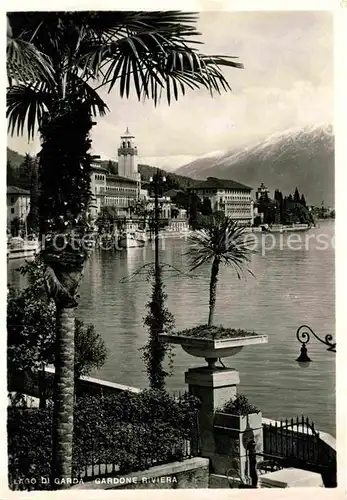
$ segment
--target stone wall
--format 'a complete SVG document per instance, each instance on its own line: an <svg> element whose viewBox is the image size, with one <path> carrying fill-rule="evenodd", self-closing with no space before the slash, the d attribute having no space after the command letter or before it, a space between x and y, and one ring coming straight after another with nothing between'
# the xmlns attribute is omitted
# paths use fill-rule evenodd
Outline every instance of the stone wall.
<svg viewBox="0 0 347 500"><path fill-rule="evenodd" d="M195 457L179 462L175 462L159 466L153 467L145 471L136 472L126 475L103 478L95 478L94 480L82 483L72 487L71 489L97 489L101 490L126 489L179 489L183 488L187 489L204 488L208 488L209 480L209 459L199 457Z"/></svg>
<svg viewBox="0 0 347 500"><path fill-rule="evenodd" d="M129 386L90 377L81 377L77 383L77 394L80 393L92 395L96 395L101 393L105 394L109 393L116 394L126 391L137 393L141 392L141 389ZM24 377L22 373L17 377L15 373L8 377L8 391L11 392L18 391L30 396L38 398L39 396L38 383L38 378L37 374L27 372ZM47 397L52 397L53 390L54 368L48 367L45 369L46 387L46 391Z"/></svg>

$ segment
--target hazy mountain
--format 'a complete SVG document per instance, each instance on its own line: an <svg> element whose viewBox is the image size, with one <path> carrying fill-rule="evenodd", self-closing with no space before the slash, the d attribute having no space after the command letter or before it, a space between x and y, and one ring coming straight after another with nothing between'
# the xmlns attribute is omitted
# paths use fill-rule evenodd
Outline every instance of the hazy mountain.
<svg viewBox="0 0 347 500"><path fill-rule="evenodd" d="M217 155L198 159L177 169L174 173L200 179L212 176L221 178L232 179L251 186L256 190L260 183L264 182L272 192L278 187L285 193L293 192L296 187L305 194L307 201L312 204L319 204L324 200L325 204L334 206L334 139L332 125L320 125L322 124L298 129L292 129L279 133L274 134L264 141L255 145Z"/></svg>

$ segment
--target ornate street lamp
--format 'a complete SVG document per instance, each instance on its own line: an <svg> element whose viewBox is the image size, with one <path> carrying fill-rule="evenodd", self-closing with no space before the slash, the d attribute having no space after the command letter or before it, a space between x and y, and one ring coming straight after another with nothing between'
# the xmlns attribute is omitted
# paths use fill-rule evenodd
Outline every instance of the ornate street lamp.
<svg viewBox="0 0 347 500"><path fill-rule="evenodd" d="M319 337L309 326L305 325L301 325L297 330L296 334L298 341L302 344L299 357L296 360L299 364L303 368L307 367L309 362L313 361L309 358L306 345L310 342L310 335L311 334L320 342L327 346L328 346L327 350L332 352L336 352L336 343L333 343L333 336L329 334L325 336L324 340Z"/></svg>
<svg viewBox="0 0 347 500"><path fill-rule="evenodd" d="M164 183L166 182L166 178L162 175L159 169L157 169L155 175L149 179L154 192L154 226L155 248L155 275L158 276L159 260L159 219L160 213L159 198L162 194L163 188Z"/></svg>

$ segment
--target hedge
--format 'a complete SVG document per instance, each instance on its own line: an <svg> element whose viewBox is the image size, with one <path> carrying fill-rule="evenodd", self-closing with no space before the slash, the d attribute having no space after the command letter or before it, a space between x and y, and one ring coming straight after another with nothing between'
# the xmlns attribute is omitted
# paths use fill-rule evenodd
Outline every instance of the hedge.
<svg viewBox="0 0 347 500"><path fill-rule="evenodd" d="M196 413L199 403L195 397L185 395L177 401L164 392L147 390L137 394L123 392L118 395L107 394L103 396L87 396L79 398L75 404L74 415L73 472L74 477L82 477L88 467L94 464L113 464L118 466L120 473L142 470L153 464L167 463L173 461L183 459L186 454L186 443L196 430ZM52 408L45 409L8 407L8 434L9 484L12 489L49 489L49 484L40 478L50 478L50 470L52 447Z"/></svg>

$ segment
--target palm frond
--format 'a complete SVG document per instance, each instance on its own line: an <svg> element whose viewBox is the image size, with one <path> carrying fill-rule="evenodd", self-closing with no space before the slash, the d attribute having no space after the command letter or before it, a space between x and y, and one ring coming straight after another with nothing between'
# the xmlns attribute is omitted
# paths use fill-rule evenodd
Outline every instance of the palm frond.
<svg viewBox="0 0 347 500"><path fill-rule="evenodd" d="M30 82L39 80L43 80L50 83L53 79L53 70L49 58L41 52L32 44L24 40L7 37L7 73L10 84L12 80L23 82Z"/></svg>
<svg viewBox="0 0 347 500"><path fill-rule="evenodd" d="M108 92L119 82L120 94L128 98L132 81L138 100L150 98L157 104L161 95L165 92L168 103L185 93L185 87L194 88L206 87L211 93L230 90L230 86L220 70L222 66L242 68L242 64L234 61L234 57L200 54L193 45L197 42L190 37L200 35L194 24L197 18L196 14L173 11L164 12L122 13L113 18L114 24L106 28L103 35L100 26L97 46L91 47L90 51L85 51L82 57L84 68L84 74L93 75L97 79L102 75L102 85L108 85ZM94 21L102 23L103 16Z"/></svg>
<svg viewBox="0 0 347 500"><path fill-rule="evenodd" d="M226 217L222 219L213 218L204 222L201 229L194 232L189 238L191 246L187 254L189 256L190 270L192 271L204 264L212 262L216 257L221 264L233 267L239 279L245 276L245 267L250 261L254 250L250 248L250 243L247 242L245 228L230 219ZM246 270L253 275L252 271Z"/></svg>
<svg viewBox="0 0 347 500"><path fill-rule="evenodd" d="M17 135L23 135L25 124L27 125L27 130L29 139L34 137L34 135L45 111L49 110L52 105L54 98L54 93L50 90L48 86L41 82L38 82L32 85L28 85L20 84L7 88L7 111L6 115L8 119L8 130L12 135L16 132Z"/></svg>
<svg viewBox="0 0 347 500"><path fill-rule="evenodd" d="M87 103L90 108L92 115L97 116L97 115L104 116L109 109L106 103L102 99L96 91L76 73L71 73L69 76L71 94L75 94L83 101Z"/></svg>

